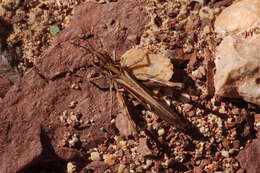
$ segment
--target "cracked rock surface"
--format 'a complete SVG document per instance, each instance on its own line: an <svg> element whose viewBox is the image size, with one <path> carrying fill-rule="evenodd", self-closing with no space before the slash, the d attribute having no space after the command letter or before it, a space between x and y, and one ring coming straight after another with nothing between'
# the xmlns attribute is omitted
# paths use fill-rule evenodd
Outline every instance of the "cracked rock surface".
<svg viewBox="0 0 260 173"><path fill-rule="evenodd" d="M215 22L215 31L219 34L226 35L221 43L217 48L215 55L216 72L214 80L215 84L215 93L221 96L235 98L242 98L247 101L255 104L260 105L260 55L259 57L260 36L258 31L260 25L259 21L260 13L260 1L254 0L243 0L233 4L222 12L217 18ZM241 22L242 20L246 22Z"/></svg>
<svg viewBox="0 0 260 173"><path fill-rule="evenodd" d="M91 57L86 55L85 51L77 47L69 41L78 36L82 30L90 31L92 26L96 27L96 22L102 23L102 25L97 25L94 35L98 37L102 42L103 46L98 48L96 43L92 43L96 49L106 49L115 50L117 55L119 55L132 45L135 40L141 33L147 18L145 14L142 10L143 1L121 1L118 3L107 4L105 8L99 4L95 3L86 3L77 8L72 24L60 34L49 49L37 60L35 67L26 72L22 80L14 85L5 96L0 105L0 118L1 125L0 132L1 139L0 144L1 148L0 153L0 172L11 173L23 170L40 162L47 161L70 160L84 160L85 150L103 142L107 134L113 134L114 130L109 123L110 116L117 114L117 103L110 100L111 93L102 91L89 82L90 78L95 74L93 68L87 66ZM112 31L118 22L123 23L118 29L119 35L115 35ZM102 78L101 82L107 89L110 85ZM111 49L112 43L117 41L120 46ZM134 10L142 11L141 12L128 15ZM116 21L115 25L111 24L112 20ZM111 115L109 114L111 107L112 109ZM72 127L78 127L74 131ZM105 37L109 37L109 39L104 40ZM84 151L79 149L84 147ZM116 37L122 38L121 40Z"/></svg>

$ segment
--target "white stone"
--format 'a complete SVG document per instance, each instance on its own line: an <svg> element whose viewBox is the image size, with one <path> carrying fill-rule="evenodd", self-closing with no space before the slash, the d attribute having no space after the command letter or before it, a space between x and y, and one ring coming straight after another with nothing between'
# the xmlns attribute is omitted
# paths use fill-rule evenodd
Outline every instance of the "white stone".
<svg viewBox="0 0 260 173"><path fill-rule="evenodd" d="M165 134L165 130L162 128L158 130L158 135L161 136Z"/></svg>
<svg viewBox="0 0 260 173"><path fill-rule="evenodd" d="M215 22L215 31L222 37L224 37L221 43L216 49L215 58L216 71L214 79L215 91L216 94L224 97L238 98L242 98L247 101L260 105L260 33L259 35L260 27L260 0L241 0L227 8L218 16Z"/></svg>
<svg viewBox="0 0 260 173"><path fill-rule="evenodd" d="M105 154L107 155L103 155L104 162L110 166L114 165L115 161L115 159L114 155L110 154Z"/></svg>
<svg viewBox="0 0 260 173"><path fill-rule="evenodd" d="M217 49L215 62L216 66L216 72L214 80L215 86L215 94L226 97L237 98L242 97L244 100L260 105L260 35L254 35L253 37L249 37L245 39L237 38L233 36L229 36L225 37Z"/></svg>
<svg viewBox="0 0 260 173"><path fill-rule="evenodd" d="M97 161L101 160L99 152L91 152L90 157L92 161Z"/></svg>
<svg viewBox="0 0 260 173"><path fill-rule="evenodd" d="M216 32L223 35L234 34L242 34L240 33L251 31L260 26L260 1L258 0L242 0L235 3L228 7L216 18L215 25L215 32Z"/></svg>
<svg viewBox="0 0 260 173"><path fill-rule="evenodd" d="M221 154L223 157L229 158L229 152L227 151L222 151Z"/></svg>
<svg viewBox="0 0 260 173"><path fill-rule="evenodd" d="M67 165L67 173L75 173L76 169L76 164L75 166L72 162L68 162Z"/></svg>
<svg viewBox="0 0 260 173"><path fill-rule="evenodd" d="M137 78L141 80L145 80L149 77L167 81L170 80L173 74L173 66L169 58L166 57L161 54L154 54L148 50L143 48L133 48L129 50L121 57L121 66L125 66L129 68Z"/></svg>
<svg viewBox="0 0 260 173"><path fill-rule="evenodd" d="M126 166L122 164L120 164L118 168L118 173L123 173Z"/></svg>

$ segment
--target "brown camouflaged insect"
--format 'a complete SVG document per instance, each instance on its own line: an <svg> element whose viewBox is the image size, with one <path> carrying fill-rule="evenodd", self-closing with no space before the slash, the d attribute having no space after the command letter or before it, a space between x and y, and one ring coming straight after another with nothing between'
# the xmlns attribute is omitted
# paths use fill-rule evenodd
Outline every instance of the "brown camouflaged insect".
<svg viewBox="0 0 260 173"><path fill-rule="evenodd" d="M91 46L89 42L88 43L88 48L85 47L83 48L87 50L97 58L98 58L99 62L98 66L103 68L104 70L109 71L111 75L108 76L115 82L121 86L128 92L139 100L141 100L143 105L147 107L157 114L161 119L166 121L172 124L176 127L177 130L183 131L185 132L191 125L187 120L172 109L168 106L167 107L166 103L158 98L154 97L152 93L144 86L140 83L127 67L123 67L116 65L114 61L107 55L101 53L97 51Z"/></svg>

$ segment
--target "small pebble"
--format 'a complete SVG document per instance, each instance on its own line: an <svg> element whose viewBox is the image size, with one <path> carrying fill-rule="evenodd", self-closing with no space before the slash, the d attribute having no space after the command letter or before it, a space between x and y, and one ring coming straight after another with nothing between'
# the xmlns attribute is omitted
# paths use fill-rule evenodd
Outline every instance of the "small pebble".
<svg viewBox="0 0 260 173"><path fill-rule="evenodd" d="M165 130L163 128L158 130L158 135L161 136L165 134Z"/></svg>
<svg viewBox="0 0 260 173"><path fill-rule="evenodd" d="M76 135L75 133L70 140L68 142L70 147L74 147L75 145L79 140L77 136Z"/></svg>
<svg viewBox="0 0 260 173"><path fill-rule="evenodd" d="M181 93L180 97L179 98L180 101L184 103L189 103L191 99L190 95L186 93Z"/></svg>
<svg viewBox="0 0 260 173"><path fill-rule="evenodd" d="M120 147L122 148L126 146L126 141L120 141L119 144Z"/></svg>
<svg viewBox="0 0 260 173"><path fill-rule="evenodd" d="M118 168L118 173L123 173L126 166L122 164L120 164Z"/></svg>
<svg viewBox="0 0 260 173"><path fill-rule="evenodd" d="M69 105L67 106L70 108L75 108L77 103L79 102L75 101L71 101Z"/></svg>
<svg viewBox="0 0 260 173"><path fill-rule="evenodd" d="M67 165L67 173L75 173L76 171L76 164L75 166L72 162L68 162Z"/></svg>
<svg viewBox="0 0 260 173"><path fill-rule="evenodd" d="M113 155L111 154L107 154L103 156L104 162L110 166L114 165L115 161L115 159Z"/></svg>
<svg viewBox="0 0 260 173"><path fill-rule="evenodd" d="M99 161L101 159L100 156L99 152L93 152L89 155L92 155L90 157L92 161Z"/></svg>
<svg viewBox="0 0 260 173"><path fill-rule="evenodd" d="M146 165L143 166L143 169L148 169L152 164L153 163L152 160L148 159L147 161L146 159Z"/></svg>
<svg viewBox="0 0 260 173"><path fill-rule="evenodd" d="M221 154L223 157L229 158L229 152L227 151L222 151Z"/></svg>
<svg viewBox="0 0 260 173"><path fill-rule="evenodd" d="M228 150L229 154L231 154L231 155L235 153L236 150L233 148L232 147L229 151Z"/></svg>
<svg viewBox="0 0 260 173"><path fill-rule="evenodd" d="M72 89L79 90L79 86L75 83L74 82L71 86Z"/></svg>

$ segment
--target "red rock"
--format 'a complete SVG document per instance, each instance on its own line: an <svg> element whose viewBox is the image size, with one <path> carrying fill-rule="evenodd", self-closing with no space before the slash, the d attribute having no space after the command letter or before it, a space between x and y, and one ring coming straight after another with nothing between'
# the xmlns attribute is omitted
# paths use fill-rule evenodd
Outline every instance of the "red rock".
<svg viewBox="0 0 260 173"><path fill-rule="evenodd" d="M215 65L213 61L209 60L207 62L207 74L206 72L207 84L206 82L207 86L207 90L209 95L214 95L215 91L214 84L214 71Z"/></svg>
<svg viewBox="0 0 260 173"><path fill-rule="evenodd" d="M239 149L240 147L240 141L239 140L235 140L234 142L233 140L233 148L235 149Z"/></svg>
<svg viewBox="0 0 260 173"><path fill-rule="evenodd" d="M131 123L127 117L122 113L121 113L117 115L116 120L116 127L118 128L120 135L127 137L130 136L134 136L136 133L136 131L131 124Z"/></svg>
<svg viewBox="0 0 260 173"><path fill-rule="evenodd" d="M226 149L230 148L229 147L229 143L231 143L227 140L229 139L224 138L222 142L223 147Z"/></svg>
<svg viewBox="0 0 260 173"><path fill-rule="evenodd" d="M256 130L258 134L257 133L258 137L260 133L260 125L259 127L260 119L260 114L259 113L254 115L255 125L255 130Z"/></svg>
<svg viewBox="0 0 260 173"><path fill-rule="evenodd" d="M88 2L79 6L75 12L71 20L71 24L62 32L57 35L50 49L48 49L42 57L38 59L36 66L39 68L41 74L48 78L53 78L58 75L67 71L81 67L93 60L87 55L85 50L73 45L70 40L92 31L95 40L90 41L91 45L96 49L100 51L106 50L112 56L114 51L116 59L119 60L121 55L135 44L136 44L144 29L145 25L149 19L146 13L145 4L145 0L141 0L135 1L128 0L124 1L119 1L114 3L102 4ZM111 21L116 21L112 25ZM50 58L46 58L47 55ZM84 43L82 43L83 47Z"/></svg>
<svg viewBox="0 0 260 173"><path fill-rule="evenodd" d="M193 53L186 55L186 57L184 58L189 59L189 66L193 69L194 69L197 62L198 61L197 52L193 52Z"/></svg>
<svg viewBox="0 0 260 173"><path fill-rule="evenodd" d="M105 4L91 3L85 3L80 5L76 11L70 26L58 34L51 47L42 56L37 59L35 67L26 73L22 80L16 83L8 92L0 103L0 144L1 148L0 153L0 172L11 173L19 171L26 167L28 167L48 161L55 161L59 159L74 161L85 158L85 154L81 150L80 146L87 150L102 143L108 134L111 135L116 134L111 125L111 119L108 113L112 109L112 115L118 115L118 105L116 101L110 102L111 93L102 91L94 85L89 82L88 75L93 69L89 68L81 69L89 64L92 59L85 55L85 51L72 44L70 39L77 37L82 30L89 31L93 28L94 40L91 41L96 49L103 50L116 51L117 58L129 48L135 44L143 30L148 18L145 13L145 0L132 1L128 0ZM82 115L81 119L84 123L77 129L63 125L59 119L65 110L69 112L78 112ZM74 148L62 147L58 145L64 138L65 133L75 134L79 137L81 145ZM79 82L81 90L76 90L71 88L71 84ZM74 109L70 109L67 105L72 101L78 102ZM116 37L114 31L119 24L123 27L119 29ZM101 39L104 47L98 47ZM112 20L115 20L115 25L110 24ZM83 124L92 120L90 125Z"/></svg>
<svg viewBox="0 0 260 173"><path fill-rule="evenodd" d="M235 172L237 173L242 173L246 172L242 169L240 169Z"/></svg>
<svg viewBox="0 0 260 173"><path fill-rule="evenodd" d="M101 173L105 172L106 169L108 169L108 165L103 161L94 161L90 163L83 169L82 173L87 172L91 170L92 170L96 173Z"/></svg>
<svg viewBox="0 0 260 173"><path fill-rule="evenodd" d="M129 173L128 169L124 169L124 172L122 173Z"/></svg>
<svg viewBox="0 0 260 173"><path fill-rule="evenodd" d="M254 117L256 123L260 122L260 114L255 114Z"/></svg>
<svg viewBox="0 0 260 173"><path fill-rule="evenodd" d="M159 161L154 161L154 167L153 165L152 170L155 170L157 172L162 172L162 166Z"/></svg>
<svg viewBox="0 0 260 173"><path fill-rule="evenodd" d="M0 76L0 98L3 98L7 92L10 87L12 86L12 82L8 79L4 77Z"/></svg>
<svg viewBox="0 0 260 173"><path fill-rule="evenodd" d="M239 152L238 156L236 157L237 159L240 163L241 168L242 168L247 172L253 173L257 173L259 171L260 167L259 161L260 159L260 139L259 137L256 139L243 150Z"/></svg>
<svg viewBox="0 0 260 173"><path fill-rule="evenodd" d="M170 167L174 167L174 165L175 165L177 161L173 158L170 158L168 161L168 166Z"/></svg>
<svg viewBox="0 0 260 173"><path fill-rule="evenodd" d="M23 20L26 15L25 13L21 13L23 14L13 16L11 20L11 23L17 23Z"/></svg>
<svg viewBox="0 0 260 173"><path fill-rule="evenodd" d="M0 145L2 149L0 151L0 172L9 173L17 172L12 170L19 170L38 162L40 159L41 161L40 155L42 154L43 148L41 142L40 135L41 131L39 122L35 121L34 123L27 123L26 120L22 120L20 116L12 117L13 121L10 119L3 122L1 118L0 133ZM17 117L18 121L15 120ZM13 112L14 114L14 109Z"/></svg>
<svg viewBox="0 0 260 173"><path fill-rule="evenodd" d="M199 167L199 168L203 169L204 167L210 163L210 160L203 159L200 164Z"/></svg>
<svg viewBox="0 0 260 173"><path fill-rule="evenodd" d="M219 8L223 6L226 7L230 5L231 5L232 2L229 0L224 0L214 3L214 7L217 8Z"/></svg>
<svg viewBox="0 0 260 173"><path fill-rule="evenodd" d="M171 53L174 58L173 61L173 65L176 66L183 66L184 64L187 60L186 58L183 58L184 53L182 49L181 48L177 48L173 50L172 51Z"/></svg>
<svg viewBox="0 0 260 173"><path fill-rule="evenodd" d="M142 157L149 155L153 154L152 153L151 149L147 146L147 139L145 138L140 138L139 140L139 144L137 150L138 153L141 154Z"/></svg>
<svg viewBox="0 0 260 173"><path fill-rule="evenodd" d="M199 167L194 167L193 172L194 173L202 173L204 171Z"/></svg>
<svg viewBox="0 0 260 173"><path fill-rule="evenodd" d="M201 21L201 29L202 29L206 26L208 25L211 26L211 20L208 18L203 18Z"/></svg>

